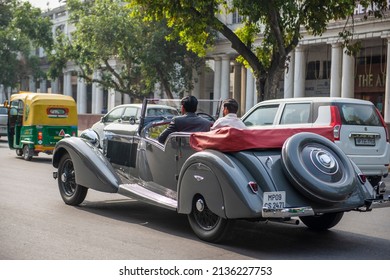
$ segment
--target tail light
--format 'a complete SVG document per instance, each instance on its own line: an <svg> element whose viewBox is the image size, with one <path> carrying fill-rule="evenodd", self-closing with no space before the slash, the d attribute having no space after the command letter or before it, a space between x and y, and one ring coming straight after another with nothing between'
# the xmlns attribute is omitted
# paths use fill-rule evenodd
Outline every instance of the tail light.
<svg viewBox="0 0 390 280"><path fill-rule="evenodd" d="M42 131L38 131L38 140L43 140L43 135Z"/></svg>
<svg viewBox="0 0 390 280"><path fill-rule="evenodd" d="M331 114L331 124L330 124L333 128L333 132L334 140L340 140L340 136L341 126L342 125L339 110L337 106L330 106Z"/></svg>
<svg viewBox="0 0 390 280"><path fill-rule="evenodd" d="M375 106L376 112L377 114L380 119L381 123L385 130L386 136L386 141L389 142L389 132L387 126L387 125L384 120L381 114L377 108Z"/></svg>
<svg viewBox="0 0 390 280"><path fill-rule="evenodd" d="M256 182L250 181L249 183L248 181L248 186L253 193L257 193L258 191L258 184Z"/></svg>
<svg viewBox="0 0 390 280"><path fill-rule="evenodd" d="M360 173L358 175L359 181L363 184L365 184L367 180L367 178L364 174Z"/></svg>

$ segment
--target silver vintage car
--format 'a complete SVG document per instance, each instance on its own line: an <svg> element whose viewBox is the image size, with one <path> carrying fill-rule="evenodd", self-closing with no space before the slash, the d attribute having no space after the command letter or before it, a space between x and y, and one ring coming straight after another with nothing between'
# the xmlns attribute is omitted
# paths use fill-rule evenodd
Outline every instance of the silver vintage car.
<svg viewBox="0 0 390 280"><path fill-rule="evenodd" d="M336 225L341 219L344 213L353 210L365 212L377 207L389 207L389 198L384 196L386 186L382 183L373 188L355 164L331 141L333 127L266 129L246 129L222 128L214 131L191 133L177 132L170 134L164 144L157 142L157 136L169 124L171 116L148 117L145 113L149 104L164 104L178 108L179 100L152 100L144 99L140 120L134 120L130 123L106 127L102 148L99 139L93 130L84 131L80 137L69 137L58 142L53 155L53 166L57 169L52 176L58 180L59 191L65 204L78 205L83 202L89 189L122 195L169 209L188 216L189 223L193 231L200 239L210 242L220 242L229 236L235 220L244 219L255 221L279 221L288 222L301 220L305 225L314 230L326 230ZM208 100L199 100L198 113L204 117L213 119L218 118L220 103ZM138 130L126 129L126 125L133 126L138 124Z"/></svg>

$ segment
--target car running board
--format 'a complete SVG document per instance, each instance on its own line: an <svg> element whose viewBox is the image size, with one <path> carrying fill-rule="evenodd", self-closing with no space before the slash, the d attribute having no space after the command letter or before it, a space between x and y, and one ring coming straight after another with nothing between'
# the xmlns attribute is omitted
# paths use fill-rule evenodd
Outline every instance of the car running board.
<svg viewBox="0 0 390 280"><path fill-rule="evenodd" d="M162 207L172 210L177 210L177 200L159 194L151 191L137 184L120 184L118 190L118 194L124 195L124 196L128 197L151 204Z"/></svg>

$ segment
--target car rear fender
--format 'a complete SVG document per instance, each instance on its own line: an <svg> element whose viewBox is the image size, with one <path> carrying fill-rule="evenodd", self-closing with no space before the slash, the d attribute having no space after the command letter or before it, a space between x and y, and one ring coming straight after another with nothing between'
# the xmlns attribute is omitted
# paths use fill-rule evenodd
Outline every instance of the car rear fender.
<svg viewBox="0 0 390 280"><path fill-rule="evenodd" d="M208 207L212 212L222 217L231 219L236 218L240 218L259 217L261 213L262 200L260 196L250 191L248 186L248 182L253 180L250 173L231 155L213 150L207 150L193 154L185 163L181 170L178 183L178 213L190 214L192 208L192 204L197 195L201 195L205 200Z"/></svg>
<svg viewBox="0 0 390 280"><path fill-rule="evenodd" d="M85 187L108 193L116 193L121 182L120 178L115 172L111 165L99 150L87 141L77 137L68 137L70 138L65 138L58 142L54 151L52 163L55 168L58 168L60 160L65 153L69 154L72 160L74 167L76 179L76 183Z"/></svg>

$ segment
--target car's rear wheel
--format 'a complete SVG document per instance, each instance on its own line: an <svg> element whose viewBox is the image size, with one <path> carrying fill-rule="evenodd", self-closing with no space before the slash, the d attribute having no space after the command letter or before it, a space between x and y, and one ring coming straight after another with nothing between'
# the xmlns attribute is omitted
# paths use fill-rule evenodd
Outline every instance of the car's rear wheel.
<svg viewBox="0 0 390 280"><path fill-rule="evenodd" d="M328 213L320 215L314 216L304 216L300 217L300 220L309 228L314 230L318 230L320 231L329 229L335 226L339 223L342 218L344 214L344 212L338 212L336 213Z"/></svg>
<svg viewBox="0 0 390 280"><path fill-rule="evenodd" d="M70 156L66 152L62 157L59 164L58 171L58 185L61 196L64 202L69 205L78 205L83 202L87 194L88 188L77 184L75 178L75 172L72 160Z"/></svg>
<svg viewBox="0 0 390 280"><path fill-rule="evenodd" d="M207 206L206 202L203 197L199 196L194 199L193 203L192 212L188 216L189 223L192 229L197 236L201 239L205 241L212 242L220 242L224 240L228 237L229 233L234 221L223 218L213 213Z"/></svg>
<svg viewBox="0 0 390 280"><path fill-rule="evenodd" d="M286 175L297 190L307 197L314 201L326 204L332 204L344 201L352 194L357 185L357 177L350 159L332 142L326 138L318 134L303 132L294 135L285 141L282 150L282 157L283 167Z"/></svg>
<svg viewBox="0 0 390 280"><path fill-rule="evenodd" d="M23 158L28 161L30 161L32 159L34 151L33 153L33 150L28 146L30 145L24 145L23 148Z"/></svg>

